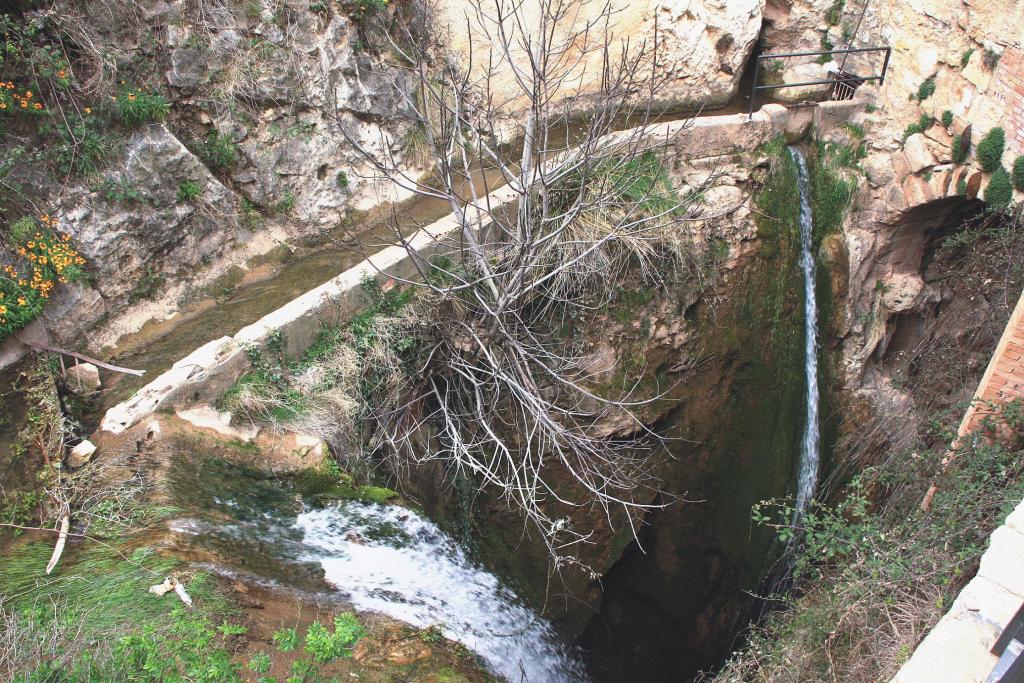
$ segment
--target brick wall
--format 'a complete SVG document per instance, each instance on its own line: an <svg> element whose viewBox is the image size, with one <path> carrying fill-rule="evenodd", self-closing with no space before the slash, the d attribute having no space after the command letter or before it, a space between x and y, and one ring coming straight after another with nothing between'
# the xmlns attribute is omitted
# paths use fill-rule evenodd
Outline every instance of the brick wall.
<svg viewBox="0 0 1024 683"><path fill-rule="evenodd" d="M999 61L994 77L992 90L995 97L1003 102L1006 117L1002 124L1006 133L1008 148L1015 154L1024 154L1024 52L1014 47L1007 47Z"/></svg>

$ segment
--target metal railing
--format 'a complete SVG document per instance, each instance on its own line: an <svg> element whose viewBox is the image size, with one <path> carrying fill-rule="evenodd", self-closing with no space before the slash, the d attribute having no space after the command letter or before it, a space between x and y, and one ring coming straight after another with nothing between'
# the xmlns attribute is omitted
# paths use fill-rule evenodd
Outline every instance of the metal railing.
<svg viewBox="0 0 1024 683"><path fill-rule="evenodd" d="M884 83L891 54L891 47L866 47L790 53L763 54L756 57L753 83L750 94L750 105L748 117L752 117L755 107L756 93L761 90L766 90L827 84L833 84L832 99L850 99L858 86L869 81L878 81L880 85ZM809 57L843 55L870 52L884 52L884 59L880 74L861 76L841 70L830 79L766 85L759 84L762 61L769 59L782 59L798 57Z"/></svg>

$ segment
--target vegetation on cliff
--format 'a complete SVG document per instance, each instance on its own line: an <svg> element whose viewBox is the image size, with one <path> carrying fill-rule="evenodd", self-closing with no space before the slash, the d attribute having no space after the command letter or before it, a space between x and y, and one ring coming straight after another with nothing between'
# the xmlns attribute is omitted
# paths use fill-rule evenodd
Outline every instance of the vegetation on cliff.
<svg viewBox="0 0 1024 683"><path fill-rule="evenodd" d="M805 535L807 541L793 560L793 589L770 598L776 609L746 633L746 645L716 674L704 678L722 683L744 681L877 681L891 678L974 573L988 535L1024 495L1024 416L1020 402L1011 404L987 422L981 438L964 440L956 445L948 471L943 464L966 406L959 398L973 391L1023 283L1024 232L1016 218L985 213L975 222L963 226L929 250L929 276L944 280L952 271L959 275L931 330L889 362L893 384L913 397L921 417L907 410L872 415L839 441L836 473L851 473L847 485L820 498L799 529L791 529L789 500L766 501L753 510L754 523L776 531L783 538ZM932 482L939 488L927 513L919 505Z"/></svg>

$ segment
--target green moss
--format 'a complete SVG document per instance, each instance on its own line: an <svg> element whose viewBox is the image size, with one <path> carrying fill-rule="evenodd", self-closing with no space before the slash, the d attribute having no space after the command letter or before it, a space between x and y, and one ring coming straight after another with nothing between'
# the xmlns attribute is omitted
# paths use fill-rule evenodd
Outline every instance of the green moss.
<svg viewBox="0 0 1024 683"><path fill-rule="evenodd" d="M948 129L952 124L954 119L954 115L952 111L948 110L943 110L941 118L942 125Z"/></svg>
<svg viewBox="0 0 1024 683"><path fill-rule="evenodd" d="M399 498L399 494L395 491L384 487L365 485L358 488L356 492L356 498L365 502L384 504L395 499Z"/></svg>
<svg viewBox="0 0 1024 683"><path fill-rule="evenodd" d="M814 218L814 245L819 245L826 236L837 233L841 228L842 222L850 203L855 185L852 180L845 179L837 166L851 167L854 162L847 147L838 149L833 146L819 143L808 157L808 168L810 180L811 201Z"/></svg>

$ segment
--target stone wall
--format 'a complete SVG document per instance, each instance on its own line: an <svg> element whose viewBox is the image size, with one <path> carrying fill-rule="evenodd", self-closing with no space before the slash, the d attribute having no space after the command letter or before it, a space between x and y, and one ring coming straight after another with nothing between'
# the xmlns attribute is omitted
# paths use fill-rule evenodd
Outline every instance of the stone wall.
<svg viewBox="0 0 1024 683"><path fill-rule="evenodd" d="M1024 154L1024 53L1018 47L1008 47L1004 52L996 69L994 91L997 98L1003 99L1006 114L1004 125L1007 131L1007 146L1009 151L1015 155Z"/></svg>

